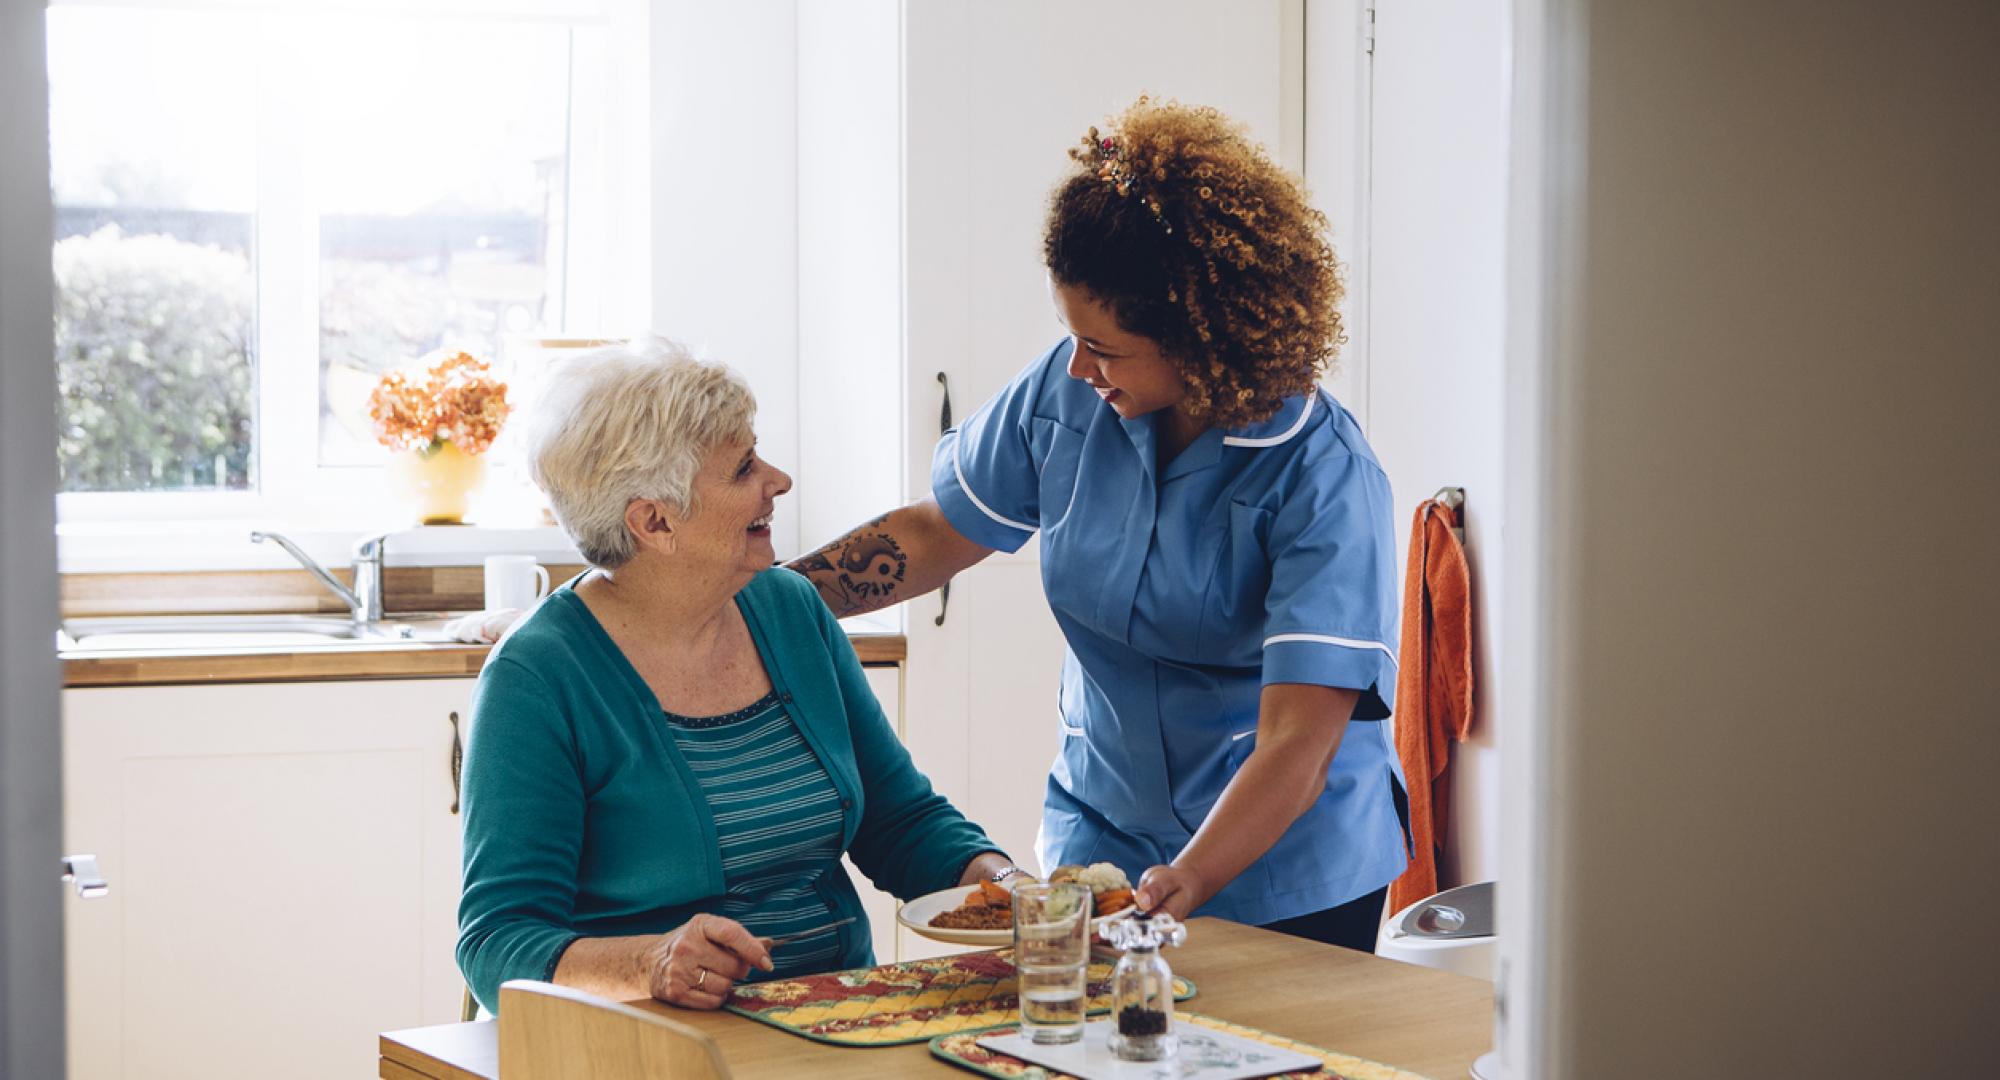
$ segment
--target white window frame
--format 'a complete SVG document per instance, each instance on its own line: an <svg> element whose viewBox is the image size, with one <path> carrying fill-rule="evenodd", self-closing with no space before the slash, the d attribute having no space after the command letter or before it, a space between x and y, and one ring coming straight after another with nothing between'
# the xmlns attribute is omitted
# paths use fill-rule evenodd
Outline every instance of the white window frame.
<svg viewBox="0 0 2000 1080"><path fill-rule="evenodd" d="M249 528L280 529L304 538L308 552L337 564L355 537L405 525L381 494L387 478L382 467L319 464L318 211L306 180L304 150L288 120L303 106L309 83L275 77L287 43L324 17L359 14L382 18L541 22L602 31L573 38L569 182L565 210L568 237L555 267L564 303L561 325L548 330L567 336L598 337L646 325L650 270L647 244L614 242L614 236L649 236L647 110L648 5L640 0L325 0L308 5L277 0L52 0L51 5L259 14L265 69L260 80L256 217L257 347L256 488L248 491L64 492L56 500L63 571L274 566L289 560L246 542ZM575 557L560 531L510 519L504 528L431 529L421 542L407 537L395 562L450 563L491 551L532 552L550 559ZM522 490L527 483L517 467L497 459L489 467L489 491Z"/></svg>

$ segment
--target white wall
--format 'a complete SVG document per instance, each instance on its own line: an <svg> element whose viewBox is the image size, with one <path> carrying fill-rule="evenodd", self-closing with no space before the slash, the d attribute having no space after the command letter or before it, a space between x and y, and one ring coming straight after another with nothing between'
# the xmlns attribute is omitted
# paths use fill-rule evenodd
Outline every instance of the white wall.
<svg viewBox="0 0 2000 1080"><path fill-rule="evenodd" d="M1335 225L1337 248L1348 265L1350 342L1342 366L1327 387L1360 418L1393 486L1400 574L1415 506L1447 485L1466 489L1466 542L1473 584L1475 703L1472 735L1453 751L1451 824L1440 874L1441 887L1497 877L1500 821L1496 707L1505 602L1499 572L1506 556L1501 527L1506 498L1502 450L1505 252L1508 132L1507 12L1503 6L1476 2L1382 5L1375 10L1373 57L1362 52L1360 3L1335 0L1310 6L1307 21L1307 163L1316 200Z"/></svg>
<svg viewBox="0 0 2000 1080"><path fill-rule="evenodd" d="M571 147L572 162L582 162L567 211L572 223L570 262L566 336L595 338L630 332L646 325L653 302L652 283L653 246L634 239L653 235L651 176L654 143L650 140L652 13L648 0L604 0L606 34L603 42L578 41L572 62L578 69L603 68L602 100L579 100L573 107L601 111L603 123L576 125L571 138L596 137L602 146L578 142ZM600 240L601 249L594 250L578 244L579 234ZM582 87L593 87L591 80L579 80Z"/></svg>
<svg viewBox="0 0 2000 1080"><path fill-rule="evenodd" d="M852 0L840 4L806 3L798 7L798 168L799 234L798 419L801 445L814 448L795 470L801 547L814 547L900 502L904 406L902 303L901 5L895 0Z"/></svg>
<svg viewBox="0 0 2000 1080"><path fill-rule="evenodd" d="M1343 269L1345 290L1341 311L1347 341L1322 385L1353 414L1366 432L1368 425L1368 254L1367 231L1372 69L1365 39L1370 27L1365 0L1316 0L1305 8L1303 18L1302 169L1313 203L1327 216L1334 247Z"/></svg>
<svg viewBox="0 0 2000 1080"><path fill-rule="evenodd" d="M1456 750L1452 767L1453 815L1439 880L1444 886L1494 878L1499 816L1494 702L1504 598L1497 573L1506 556L1500 525L1506 501L1502 448L1504 333L1503 313L1508 112L1507 19L1504 5L1468 2L1377 7L1371 130L1368 431L1396 494L1398 552L1407 552L1414 506L1446 485L1465 488L1466 551L1472 574L1474 723L1470 739Z"/></svg>
<svg viewBox="0 0 2000 1080"><path fill-rule="evenodd" d="M0 160L8 163L0 172L0 581L5 583L5 603L0 605L0 1076L55 1077L64 1072L62 924L57 868L61 832L58 701L59 671L51 641L57 610L54 540L55 452L52 287L49 257L54 222L48 184L48 109L42 5L34 0L0 0Z"/></svg>
<svg viewBox="0 0 2000 1080"><path fill-rule="evenodd" d="M799 467L798 114L797 21L794 0L739 0L725 5L689 0L664 0L651 8L652 327L744 372L758 397L760 449L766 459L796 475ZM781 498L773 524L774 542L781 557L799 550L798 500Z"/></svg>
<svg viewBox="0 0 2000 1080"><path fill-rule="evenodd" d="M1548 836L1546 978L1511 996L1510 1015L1542 1029L1511 1076L1990 1076L2000 924L1983 913L2000 886L2000 849L1991 836L2000 742L1993 620L2000 603L1993 473L2000 460L1999 267L2000 91L2000 7L1978 4L1832 2L1801 6L1703 3L1587 4L1525 3L1546 96L1523 106L1549 128L1531 148L1548 213L1520 236L1546 257L1513 310L1541 326L1539 353L1521 358L1547 381L1533 412L1512 418L1543 451L1545 560L1532 581L1546 610L1540 723L1509 735L1537 740L1546 780L1535 791Z"/></svg>

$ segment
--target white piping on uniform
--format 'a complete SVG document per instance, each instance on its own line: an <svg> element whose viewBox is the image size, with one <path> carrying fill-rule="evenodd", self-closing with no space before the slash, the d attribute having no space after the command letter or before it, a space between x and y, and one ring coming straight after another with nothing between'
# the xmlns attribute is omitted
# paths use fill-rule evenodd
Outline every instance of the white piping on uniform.
<svg viewBox="0 0 2000 1080"><path fill-rule="evenodd" d="M1012 520L997 513L978 498L964 478L956 447L952 455L955 477L961 488L975 507L997 522L1031 534L1037 531L1035 527Z"/></svg>
<svg viewBox="0 0 2000 1080"><path fill-rule="evenodd" d="M1311 413L1313 402L1318 395L1316 391L1307 395L1300 416L1289 430L1277 436L1257 438L1230 436L1225 436L1223 441L1226 446L1267 447L1284 443L1299 433L1305 425Z"/></svg>
<svg viewBox="0 0 2000 1080"><path fill-rule="evenodd" d="M1377 641L1345 638L1335 636L1303 633L1276 634L1263 642L1264 647L1279 643L1300 642L1326 644L1357 649L1376 649L1386 654L1394 666L1397 662L1396 652L1385 644Z"/></svg>

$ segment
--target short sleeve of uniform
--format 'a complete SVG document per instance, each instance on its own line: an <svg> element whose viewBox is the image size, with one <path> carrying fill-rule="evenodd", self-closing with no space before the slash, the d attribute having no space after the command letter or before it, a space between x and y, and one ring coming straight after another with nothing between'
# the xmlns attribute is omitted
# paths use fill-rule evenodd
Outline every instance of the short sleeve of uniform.
<svg viewBox="0 0 2000 1080"><path fill-rule="evenodd" d="M933 453L932 492L952 526L969 540L994 549L1014 553L1039 527L1039 463L1035 458L1031 433L1035 407L1050 365L1061 350L1060 346L1021 372L970 417L944 434Z"/></svg>
<svg viewBox="0 0 2000 1080"><path fill-rule="evenodd" d="M1398 607L1396 592L1392 506L1387 478L1372 459L1344 453L1308 462L1275 517L1270 538L1272 573L1267 599L1262 683L1300 683L1361 690L1354 719L1386 719L1394 704Z"/></svg>

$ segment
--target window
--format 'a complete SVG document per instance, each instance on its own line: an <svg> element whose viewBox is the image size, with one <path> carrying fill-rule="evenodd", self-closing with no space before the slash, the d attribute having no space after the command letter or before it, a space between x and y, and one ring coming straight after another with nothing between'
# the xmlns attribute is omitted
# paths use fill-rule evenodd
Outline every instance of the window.
<svg viewBox="0 0 2000 1080"><path fill-rule="evenodd" d="M256 486L256 91L233 58L254 54L255 28L243 19L196 13L60 9L49 12L53 195L58 209L54 250L61 487L65 491L245 490Z"/></svg>
<svg viewBox="0 0 2000 1080"><path fill-rule="evenodd" d="M521 339L602 331L606 207L608 28L592 4L491 4L501 15L465 15L466 6L210 6L57 4L48 14L61 485L63 520L332 515L365 499L387 457L369 429L364 401L379 375L441 347L463 348L494 361L506 378Z"/></svg>

